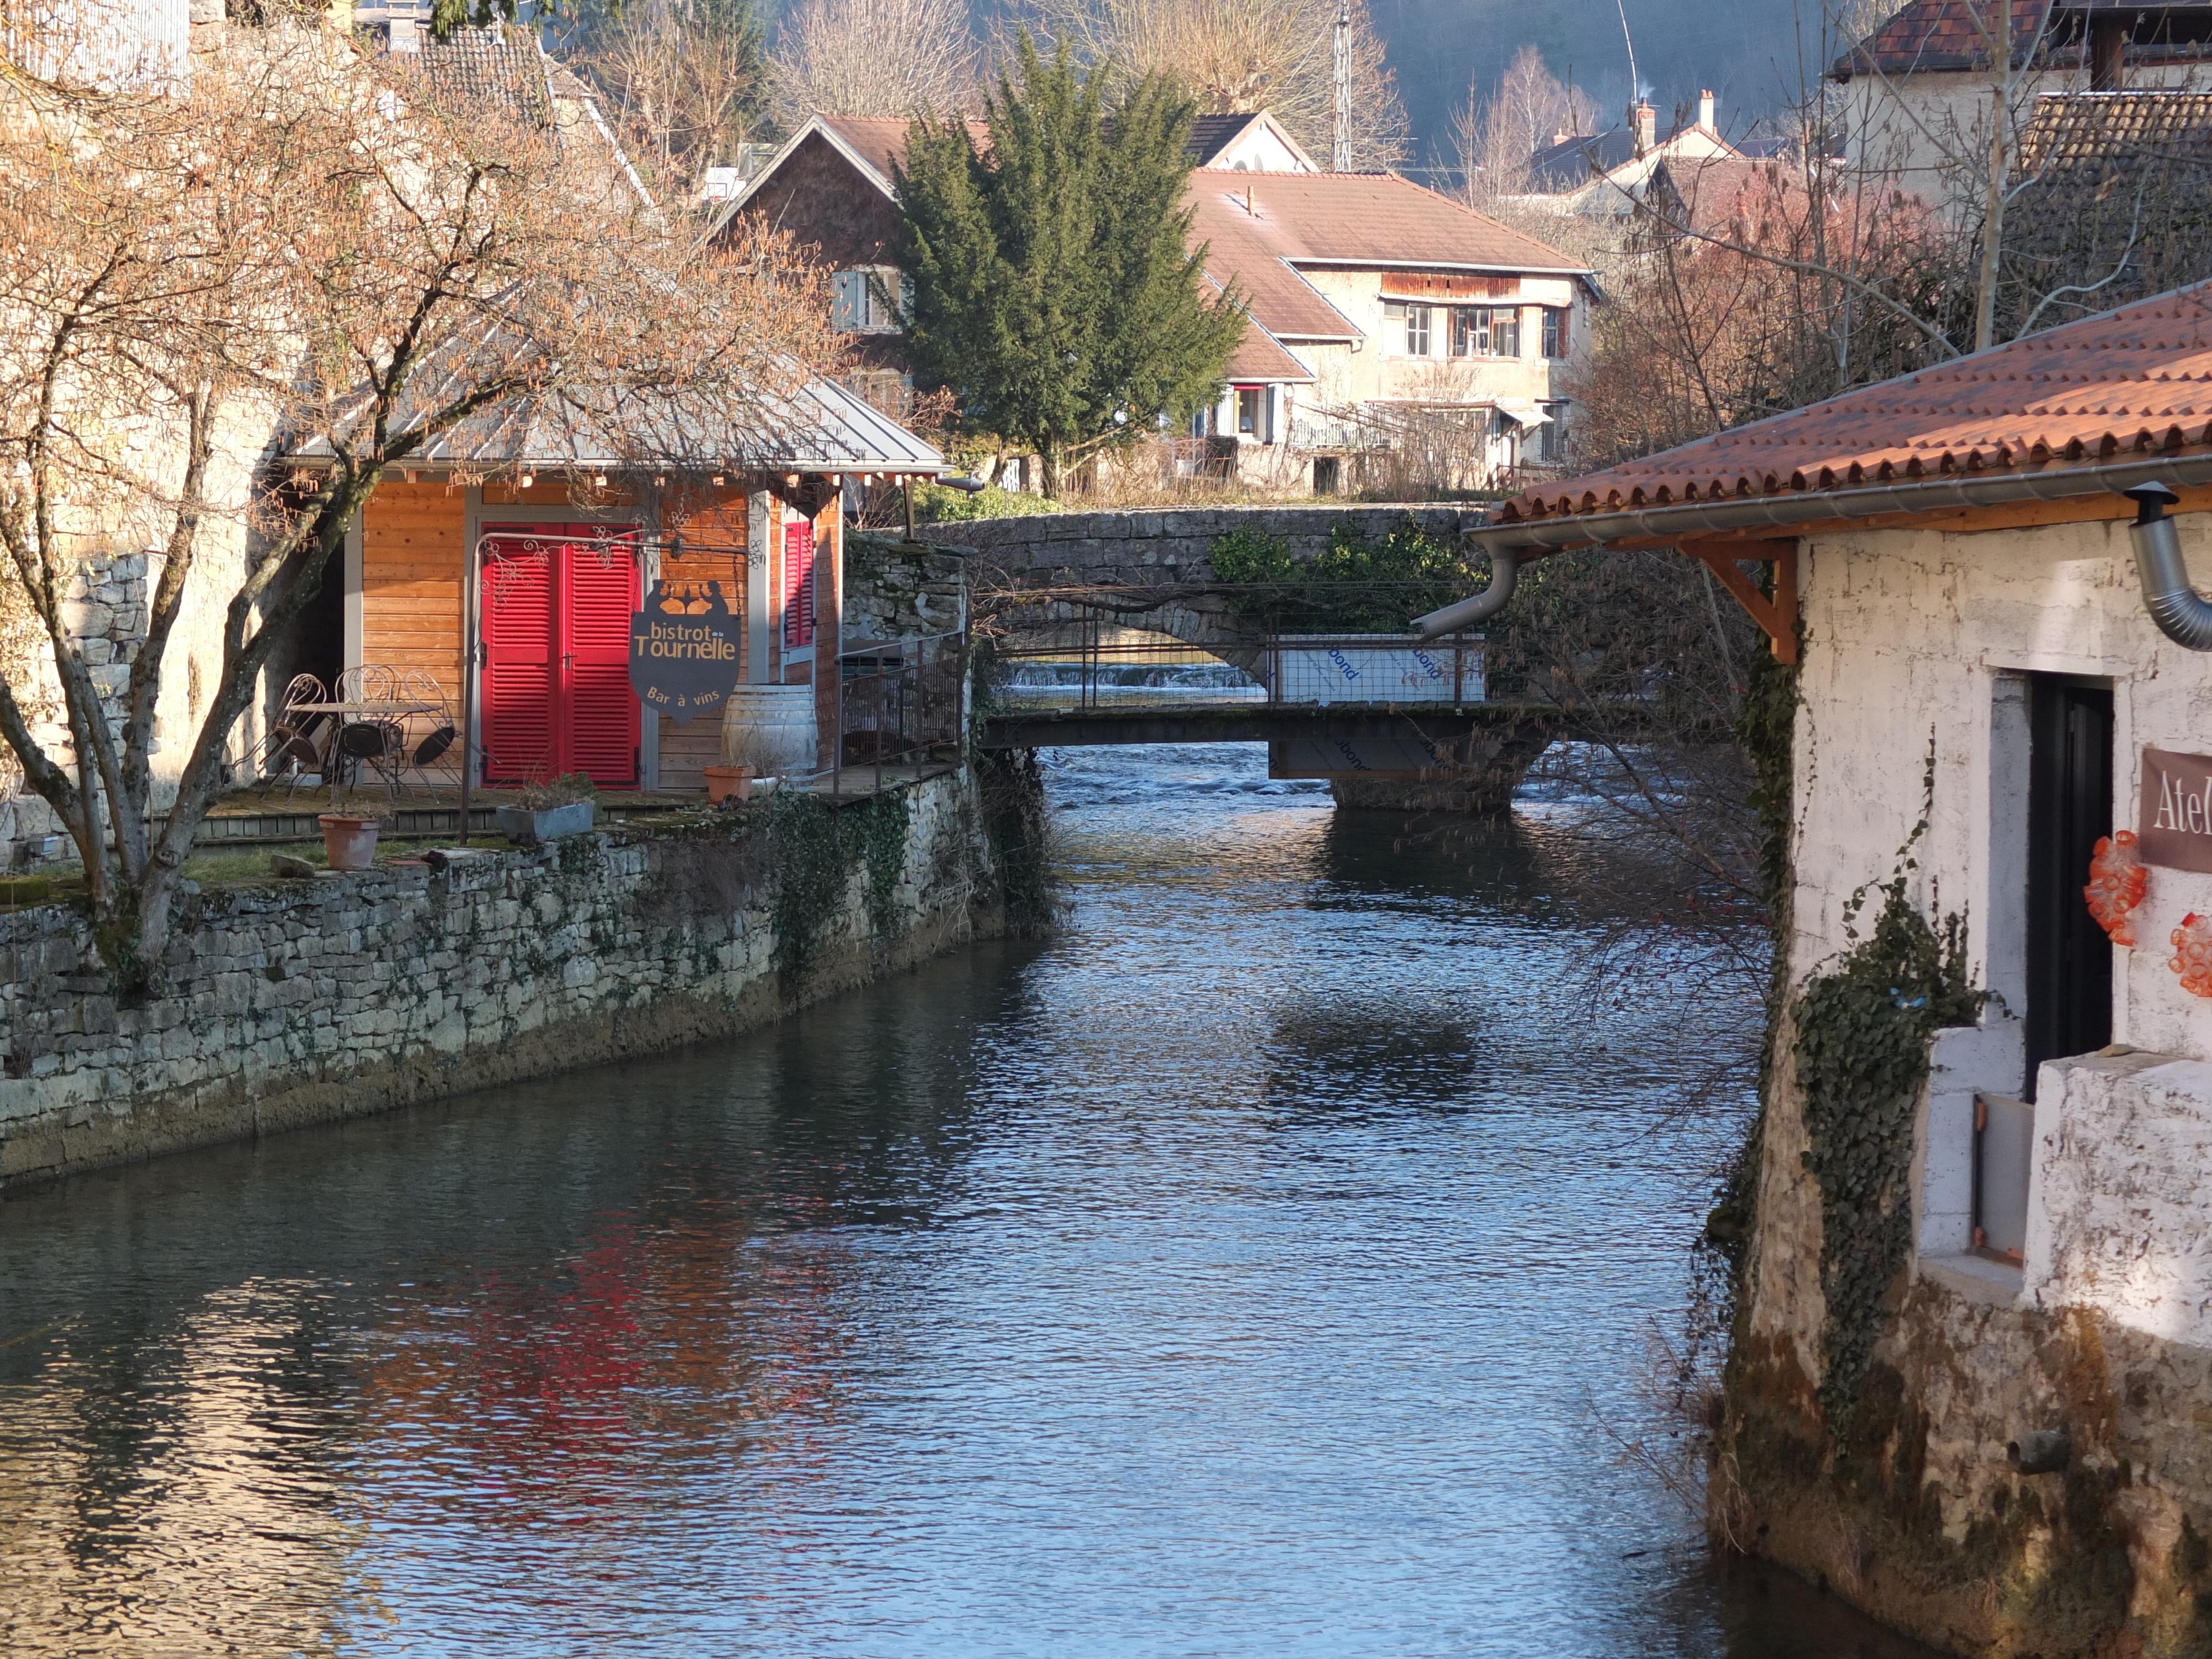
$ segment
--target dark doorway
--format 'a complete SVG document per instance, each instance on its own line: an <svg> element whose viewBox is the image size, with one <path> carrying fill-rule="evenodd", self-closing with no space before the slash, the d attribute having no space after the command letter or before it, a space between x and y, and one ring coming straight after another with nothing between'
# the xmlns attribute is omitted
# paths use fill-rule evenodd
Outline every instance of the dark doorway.
<svg viewBox="0 0 2212 1659"><path fill-rule="evenodd" d="M2087 911L2084 894L2095 842L2112 832L2113 696L2109 688L2052 676L2030 677L2031 741L2028 839L2027 1064L2024 1096L2033 1101L2038 1066L2045 1060L2096 1050L2111 1042L2112 945Z"/></svg>
<svg viewBox="0 0 2212 1659"><path fill-rule="evenodd" d="M273 708L282 705L287 687L296 674L313 674L327 692L344 666L344 602L345 559L342 550L329 557L316 590L270 656L267 680Z"/></svg>

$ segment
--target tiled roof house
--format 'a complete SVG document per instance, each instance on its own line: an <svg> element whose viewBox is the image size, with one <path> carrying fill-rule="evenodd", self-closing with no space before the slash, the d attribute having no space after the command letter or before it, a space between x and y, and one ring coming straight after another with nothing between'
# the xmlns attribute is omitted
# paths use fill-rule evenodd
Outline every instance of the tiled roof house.
<svg viewBox="0 0 2212 1659"><path fill-rule="evenodd" d="M1217 290L1234 285L1250 319L1220 405L1202 414L1194 434L1217 463L1288 489L1348 485L1344 468L1386 441L1370 416L1413 407L1447 406L1486 431L1486 469L1547 455L1565 416L1564 373L1567 357L1584 335L1595 290L1578 261L1396 175L1315 172L1300 153L1297 167L1198 168L1191 176L1192 239L1208 246L1205 276ZM892 177L907 136L905 122L817 117L804 126L727 209L787 229L838 270L839 319L857 335L872 395L890 406L913 385L892 303L900 280L891 264L899 222ZM1272 117L1250 116L1225 137L1202 132L1218 160L1259 134L1277 161Z"/></svg>
<svg viewBox="0 0 2212 1659"><path fill-rule="evenodd" d="M1785 720L1760 740L1786 875L1778 901L1784 1025L1765 1091L1735 1348L1714 1453L1729 1473L1730 1525L1746 1544L1952 1651L2058 1651L2042 1585L2106 1583L2065 1608L2067 1650L2179 1654L2170 1632L2195 1627L2194 1581L2171 1575L2172 1541L2212 1526L2201 1425L2212 1412L2212 285L2201 283L1510 501L1476 541L1522 558L1569 546L1673 550L1705 562L1798 666L1776 690ZM1869 942L1888 884L1936 932L1955 927L1960 969L1985 1000L1957 1024L1910 1042L1929 1066L1891 1132L1802 1066L1797 1031L1825 1016L1808 988L1854 961L1904 978ZM1849 1316L1873 1346L1863 1364L1838 1340L1831 1288L1871 1265L1880 1302ZM2019 1529L2006 1516L2063 1488L2065 1525ZM1896 1226L1873 1244L1846 1206L1869 1198ZM1838 1135L1856 1137L1852 1188L1828 1180Z"/></svg>
<svg viewBox="0 0 2212 1659"><path fill-rule="evenodd" d="M1913 0L1838 56L1827 73L1842 94L1848 158L1855 168L1880 171L1926 199L1964 210L1977 166L1986 155L1996 93L1990 81L1996 23L2004 15L2014 77L2006 118L2015 131L2033 120L2036 100L2051 94L2212 89L2212 6L2198 3L2150 8L2121 7L2097 0L2009 0L2008 15L1970 0Z"/></svg>

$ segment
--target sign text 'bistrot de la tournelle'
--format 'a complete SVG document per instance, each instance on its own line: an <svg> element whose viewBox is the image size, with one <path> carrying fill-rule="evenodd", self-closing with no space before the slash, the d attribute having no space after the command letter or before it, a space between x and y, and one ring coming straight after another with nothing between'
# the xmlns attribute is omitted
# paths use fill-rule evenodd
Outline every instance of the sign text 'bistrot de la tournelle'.
<svg viewBox="0 0 2212 1659"><path fill-rule="evenodd" d="M680 727L701 713L721 708L739 678L743 620L724 604L698 597L696 584L679 584L682 592L657 583L633 617L629 669L630 683L643 705L668 714Z"/></svg>

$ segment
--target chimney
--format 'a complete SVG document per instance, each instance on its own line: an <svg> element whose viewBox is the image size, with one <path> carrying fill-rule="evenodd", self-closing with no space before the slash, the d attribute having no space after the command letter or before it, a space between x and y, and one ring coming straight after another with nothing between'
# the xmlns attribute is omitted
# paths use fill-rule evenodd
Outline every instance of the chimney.
<svg viewBox="0 0 2212 1659"><path fill-rule="evenodd" d="M1708 88L1700 91L1698 126L1710 132L1716 131L1715 92Z"/></svg>
<svg viewBox="0 0 2212 1659"><path fill-rule="evenodd" d="M1634 111L1635 143L1636 153L1642 155L1656 146L1656 109L1647 101L1639 101Z"/></svg>

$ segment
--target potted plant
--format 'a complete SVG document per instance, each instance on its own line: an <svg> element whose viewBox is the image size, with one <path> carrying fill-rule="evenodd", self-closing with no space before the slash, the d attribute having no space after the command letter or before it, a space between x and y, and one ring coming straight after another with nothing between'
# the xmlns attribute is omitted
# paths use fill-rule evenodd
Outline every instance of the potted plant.
<svg viewBox="0 0 2212 1659"><path fill-rule="evenodd" d="M726 720L721 733L722 763L703 768L710 805L720 805L732 800L742 803L750 799L754 781L773 774L779 750L768 736L757 730Z"/></svg>
<svg viewBox="0 0 2212 1659"><path fill-rule="evenodd" d="M497 807L495 818L499 832L518 843L532 844L592 830L595 820L596 787L586 774L568 774L546 785L532 785L522 789L520 805Z"/></svg>
<svg viewBox="0 0 2212 1659"><path fill-rule="evenodd" d="M753 766L709 764L703 769L709 805L719 806L731 801L743 803L750 800L754 772Z"/></svg>
<svg viewBox="0 0 2212 1659"><path fill-rule="evenodd" d="M380 819L340 813L318 815L325 845L328 867L335 871L364 871L373 867L374 849L380 829Z"/></svg>

